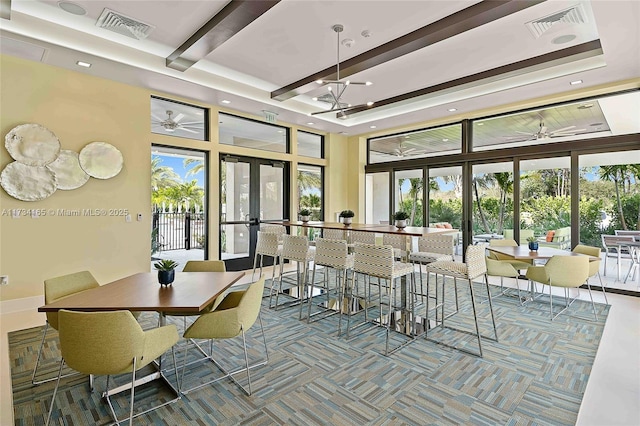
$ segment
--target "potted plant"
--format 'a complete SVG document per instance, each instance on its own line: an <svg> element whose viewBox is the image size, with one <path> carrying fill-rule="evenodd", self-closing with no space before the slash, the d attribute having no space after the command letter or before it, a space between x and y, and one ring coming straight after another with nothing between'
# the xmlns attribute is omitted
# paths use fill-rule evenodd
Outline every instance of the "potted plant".
<svg viewBox="0 0 640 426"><path fill-rule="evenodd" d="M396 211L393 216L395 221L395 225L396 227L401 229L406 227L407 225L407 219L409 218L409 214L403 211Z"/></svg>
<svg viewBox="0 0 640 426"><path fill-rule="evenodd" d="M154 264L154 268L158 270L158 280L161 285L169 285L174 281L175 277L175 269L178 265L178 262L168 259L162 259Z"/></svg>
<svg viewBox="0 0 640 426"><path fill-rule="evenodd" d="M302 208L298 213L301 221L304 222L308 222L312 213L310 209L306 208Z"/></svg>
<svg viewBox="0 0 640 426"><path fill-rule="evenodd" d="M528 247L530 251L537 251L539 247L539 245L537 239L534 237L528 237L527 239L528 243Z"/></svg>
<svg viewBox="0 0 640 426"><path fill-rule="evenodd" d="M355 213L351 210L343 210L339 215L342 220L343 224L348 225L352 223L352 219L355 215Z"/></svg>

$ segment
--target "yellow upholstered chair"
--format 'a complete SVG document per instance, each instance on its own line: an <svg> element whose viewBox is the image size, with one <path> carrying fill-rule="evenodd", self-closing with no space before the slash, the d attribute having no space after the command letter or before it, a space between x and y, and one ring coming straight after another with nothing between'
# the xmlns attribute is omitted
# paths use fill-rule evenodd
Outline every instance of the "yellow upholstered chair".
<svg viewBox="0 0 640 426"><path fill-rule="evenodd" d="M444 328L446 316L444 311L446 290L445 289L446 284L444 277L452 277L454 280L461 279L468 281L470 293L471 303L475 324L475 333L464 330L459 330L452 327L447 327L449 328L471 334L477 337L478 346L479 352L475 353L462 348L450 346L461 351L482 357L483 355L481 338L486 338L491 340L498 341L497 329L492 304L491 296L486 275L487 269L485 259L485 247L482 245L469 245L466 250L466 262L442 261L433 262L427 265L427 292L429 295L430 279L430 274L435 274L436 282L436 295L435 316L436 325L440 321L440 327ZM482 277L484 278L489 306L495 338L482 335L479 330L478 318L473 287L473 280ZM437 295L438 275L443 275L442 285L443 287L441 302L437 300ZM426 299L426 318L429 319L429 296ZM428 326L425 331L425 338L429 339L428 334ZM438 320L438 308L441 308L440 320ZM435 341L448 347L449 345Z"/></svg>
<svg viewBox="0 0 640 426"><path fill-rule="evenodd" d="M44 280L44 288L45 304L49 304L68 296L93 288L99 287L98 283L89 271L84 271ZM46 323L32 376L32 384L36 385L54 380L55 377L42 380L37 380L37 371L42 353L47 333L49 326L58 331L58 312L46 312ZM65 377L77 373L73 373L62 376Z"/></svg>
<svg viewBox="0 0 640 426"><path fill-rule="evenodd" d="M606 302L608 305L608 301L604 285L603 285L600 273L600 266L601 262L600 253L600 248L596 247L579 244L572 251L576 253L579 253L599 258L596 260L591 260L589 263L589 278L597 275L599 279L601 288ZM590 284L588 278L586 283L590 290Z"/></svg>
<svg viewBox="0 0 640 426"><path fill-rule="evenodd" d="M179 339L175 325L169 325L145 331L144 332L130 311L90 312L79 312L63 310L58 312L60 345L62 354L57 381L47 419L47 426L51 419L56 396L59 386L62 369L65 364L80 373L94 375L107 375L106 390L103 394L108 404L111 414L116 422L119 422L109 396L109 376L128 373L132 373L129 418L130 425L133 418L136 372L149 364L173 347ZM151 409L158 408L178 399L162 403Z"/></svg>
<svg viewBox="0 0 640 426"><path fill-rule="evenodd" d="M226 267L224 261L220 260L190 260L185 265L182 272L226 272ZM163 314L166 316L183 316L183 329L186 330L186 318L189 316L197 316L215 309L224 298L225 294L222 294L215 299L214 302L201 311L195 312L167 312Z"/></svg>
<svg viewBox="0 0 640 426"><path fill-rule="evenodd" d="M530 261L516 260L508 256L504 255L500 253L489 251L488 257L491 259L498 260L504 262L509 263L518 271L526 269L533 264L532 260ZM506 238L504 239L493 239L489 241L489 247L518 247L519 245L515 240Z"/></svg>
<svg viewBox="0 0 640 426"><path fill-rule="evenodd" d="M261 303L265 279L262 277L257 281L251 284L246 290L229 293L214 311L199 316L196 320L184 333L184 337L188 339L230 339L242 335L245 363L243 368L230 372L226 371L214 358L212 353L202 360L209 360L215 363L226 375L201 384L188 389L183 389L187 354L187 347L185 347L182 377L180 381L181 391L186 393L228 377L250 396L252 392L250 369L266 364L268 360L268 351L260 314ZM265 350L266 359L252 365L249 364L245 333L250 329L257 319L259 318ZM248 383L248 389L241 385L233 376L234 374L246 371Z"/></svg>
<svg viewBox="0 0 640 426"><path fill-rule="evenodd" d="M568 290L571 288L577 288L584 284L589 276L589 256L554 256L543 266L531 266L527 271L526 277L532 281L541 283L549 286L550 306L551 321L554 319L569 307L573 301L569 297ZM552 287L560 287L564 289L565 303L565 307L559 312L554 315L553 306L553 302ZM589 288L594 314L597 321L597 315L590 288Z"/></svg>
<svg viewBox="0 0 640 426"><path fill-rule="evenodd" d="M488 256L485 260L487 268L487 275L500 277L500 287L501 291L499 295L506 295L503 282L505 277L514 278L518 292L518 298L522 305L522 300L519 287L518 280L520 274L511 263L493 259Z"/></svg>

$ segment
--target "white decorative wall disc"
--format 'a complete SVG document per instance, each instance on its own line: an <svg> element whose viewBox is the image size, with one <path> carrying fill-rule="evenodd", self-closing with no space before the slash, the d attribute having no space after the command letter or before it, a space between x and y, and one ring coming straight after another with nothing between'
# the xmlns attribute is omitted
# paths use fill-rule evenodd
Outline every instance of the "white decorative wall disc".
<svg viewBox="0 0 640 426"><path fill-rule="evenodd" d="M14 127L5 137L5 146L12 158L20 163L31 166L44 166L54 161L58 156L60 149L60 142L55 134L45 127L38 124L25 124Z"/></svg>
<svg viewBox="0 0 640 426"><path fill-rule="evenodd" d="M37 201L45 199L54 193L57 188L57 184L56 175L48 168L44 166L29 166L16 161L7 165L0 175L0 184L5 191L11 196L19 200L26 201Z"/></svg>
<svg viewBox="0 0 640 426"><path fill-rule="evenodd" d="M108 179L117 175L121 170L123 166L123 157L120 151L112 145L104 142L92 142L84 147L80 152L79 157L79 163L83 170L90 176L99 179Z"/></svg>
<svg viewBox="0 0 640 426"><path fill-rule="evenodd" d="M63 190L71 190L79 188L87 182L90 177L80 166L78 153L70 150L61 150L57 159L53 162L46 166L55 173L57 181L57 188Z"/></svg>

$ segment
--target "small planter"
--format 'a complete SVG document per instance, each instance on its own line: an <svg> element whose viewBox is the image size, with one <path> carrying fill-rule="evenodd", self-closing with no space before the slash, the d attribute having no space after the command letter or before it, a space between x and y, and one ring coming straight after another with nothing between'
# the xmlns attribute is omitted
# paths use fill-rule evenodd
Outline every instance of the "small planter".
<svg viewBox="0 0 640 426"><path fill-rule="evenodd" d="M308 222L310 220L310 216L300 216L300 220L304 223Z"/></svg>
<svg viewBox="0 0 640 426"><path fill-rule="evenodd" d="M175 270L171 270L167 271L159 270L158 273L158 280L161 285L171 285L175 278Z"/></svg>
<svg viewBox="0 0 640 426"><path fill-rule="evenodd" d="M395 226L400 229L402 229L406 227L407 225L407 220L395 220Z"/></svg>
<svg viewBox="0 0 640 426"><path fill-rule="evenodd" d="M537 251L539 247L539 243L537 242L529 242L528 245L529 250L532 251Z"/></svg>
<svg viewBox="0 0 640 426"><path fill-rule="evenodd" d="M352 217L343 217L342 220L344 225L350 225L352 222Z"/></svg>

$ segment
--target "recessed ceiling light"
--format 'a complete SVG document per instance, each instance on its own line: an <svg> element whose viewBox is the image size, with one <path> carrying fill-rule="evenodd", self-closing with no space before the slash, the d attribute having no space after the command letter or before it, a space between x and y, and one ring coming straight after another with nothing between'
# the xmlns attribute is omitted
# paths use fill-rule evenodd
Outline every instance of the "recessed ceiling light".
<svg viewBox="0 0 640 426"><path fill-rule="evenodd" d="M307 125L314 125L314 122L307 122Z"/></svg>
<svg viewBox="0 0 640 426"><path fill-rule="evenodd" d="M82 16L87 14L86 10L81 6L75 3L70 2L66 1L59 1L58 6L63 10L69 13Z"/></svg>
<svg viewBox="0 0 640 426"><path fill-rule="evenodd" d="M576 81L571 81L570 84L572 85L576 85L581 84L584 82L581 80L574 80Z"/></svg>
<svg viewBox="0 0 640 426"><path fill-rule="evenodd" d="M593 104L592 103L589 103L585 104L578 106L578 109L588 109L593 107Z"/></svg>
<svg viewBox="0 0 640 426"><path fill-rule="evenodd" d="M196 111L195 114L199 116L203 116L205 114L201 111Z"/></svg>
<svg viewBox="0 0 640 426"><path fill-rule="evenodd" d="M454 112L458 110L455 108L451 108L447 110L450 112Z"/></svg>
<svg viewBox="0 0 640 426"><path fill-rule="evenodd" d="M318 97L313 97L312 100L314 101L318 101Z"/></svg>
<svg viewBox="0 0 640 426"><path fill-rule="evenodd" d="M562 44L567 43L575 39L577 35L572 34L568 34L566 35L562 35L555 38L552 41L553 44Z"/></svg>
<svg viewBox="0 0 640 426"><path fill-rule="evenodd" d="M479 126L483 126L485 124L481 122L476 124Z"/></svg>
<svg viewBox="0 0 640 426"><path fill-rule="evenodd" d="M371 81L366 81L365 84L367 86L369 86L373 84Z"/></svg>
<svg viewBox="0 0 640 426"><path fill-rule="evenodd" d="M595 127L600 126L601 126L605 123L599 122L594 123L591 124L589 125Z"/></svg>
<svg viewBox="0 0 640 426"><path fill-rule="evenodd" d="M378 126L373 125L369 127L372 129L374 129Z"/></svg>
<svg viewBox="0 0 640 426"><path fill-rule="evenodd" d="M405 139L409 139L411 137L409 136L404 136Z"/></svg>
<svg viewBox="0 0 640 426"><path fill-rule="evenodd" d="M79 66L87 68L90 68L92 64L87 62L82 61L78 61L75 63Z"/></svg>
<svg viewBox="0 0 640 426"><path fill-rule="evenodd" d="M279 130L276 132L280 133L284 133L284 131L283 130Z"/></svg>
<svg viewBox="0 0 640 426"><path fill-rule="evenodd" d="M225 99L221 101L223 104L229 104L232 102L230 101Z"/></svg>
<svg viewBox="0 0 640 426"><path fill-rule="evenodd" d="M316 80L316 83L321 84L323 84L323 80Z"/></svg>
<svg viewBox="0 0 640 426"><path fill-rule="evenodd" d="M366 103L367 106L371 106L375 103L371 101L370 101Z"/></svg>
<svg viewBox="0 0 640 426"><path fill-rule="evenodd" d="M448 142L450 140L446 138L441 140L444 142Z"/></svg>

